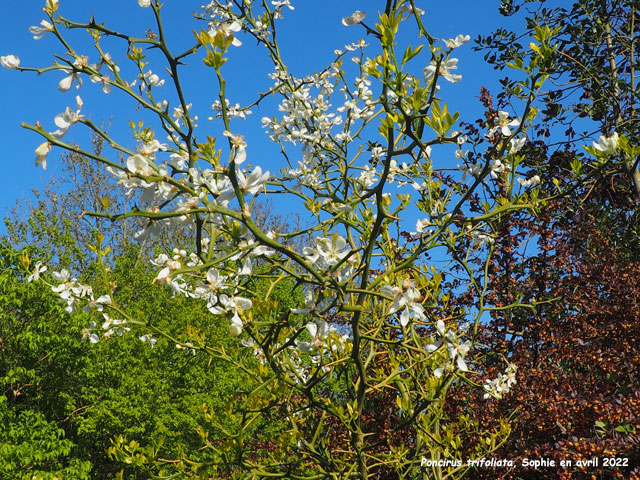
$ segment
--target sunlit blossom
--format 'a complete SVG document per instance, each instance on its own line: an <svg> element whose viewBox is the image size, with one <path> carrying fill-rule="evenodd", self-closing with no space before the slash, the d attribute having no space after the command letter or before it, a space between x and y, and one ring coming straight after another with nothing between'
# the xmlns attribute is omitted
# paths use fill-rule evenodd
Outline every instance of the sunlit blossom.
<svg viewBox="0 0 640 480"><path fill-rule="evenodd" d="M230 163L233 162L237 165L243 163L246 159L246 147L247 145L242 135L235 135L228 131L224 131L222 134L230 139L231 148L230 159Z"/></svg>
<svg viewBox="0 0 640 480"><path fill-rule="evenodd" d="M157 339L153 338L152 334L147 333L139 337L139 339L143 342L148 342L152 350L157 341Z"/></svg>
<svg viewBox="0 0 640 480"><path fill-rule="evenodd" d="M613 155L616 151L618 147L619 135L615 132L610 135L604 135L600 136L597 143L593 141L593 148L600 152L606 155Z"/></svg>
<svg viewBox="0 0 640 480"><path fill-rule="evenodd" d="M518 118L510 119L508 112L504 111L499 111L497 116L494 120L495 125L490 129L489 134L492 135L498 131L504 136L510 136L512 132L509 127L519 128L522 120Z"/></svg>
<svg viewBox="0 0 640 480"><path fill-rule="evenodd" d="M96 321L92 321L89 326L88 328L84 328L81 333L83 341L88 341L95 344L99 342L99 336L95 333L91 331L97 326Z"/></svg>
<svg viewBox="0 0 640 480"><path fill-rule="evenodd" d="M485 391L484 398L485 399L492 397L500 400L505 394L509 392L516 383L516 378L517 366L514 364L509 364L504 374L499 374L497 378L488 381L487 379L483 387Z"/></svg>
<svg viewBox="0 0 640 480"><path fill-rule="evenodd" d="M424 309L420 302L422 296L420 292L416 287L414 281L410 279L406 279L403 283L401 288L397 286L385 285L381 288L381 292L388 296L393 297L394 300L388 314L393 314L401 310L400 323L403 327L408 325L412 315L419 320L424 320L426 317Z"/></svg>
<svg viewBox="0 0 640 480"><path fill-rule="evenodd" d="M46 271L48 266L44 265L43 265L41 261L37 261L39 262L36 262L35 266L32 272L27 278L27 282L29 282L38 281L40 278L40 274Z"/></svg>
<svg viewBox="0 0 640 480"><path fill-rule="evenodd" d="M470 40L470 35L463 35L461 34L456 36L456 37L452 39L444 40L445 45L450 49L454 49L459 47L466 43Z"/></svg>
<svg viewBox="0 0 640 480"><path fill-rule="evenodd" d="M213 39L217 33L221 33L225 37L233 37L232 44L233 46L238 47L242 45L242 43L236 35L242 28L240 22L236 20L229 23L219 23L210 27L208 34Z"/></svg>
<svg viewBox="0 0 640 480"><path fill-rule="evenodd" d="M52 24L46 20L42 20L40 23L40 26L33 26L29 27L29 30L35 40L41 39L46 33L52 32L54 28Z"/></svg>
<svg viewBox="0 0 640 480"><path fill-rule="evenodd" d="M428 86L435 77L437 71L439 77L441 77L450 82L455 83L462 80L462 75L451 73L451 70L457 70L458 58L449 58L449 59L441 61L439 65L437 61L433 60L429 66L425 67L424 72L425 82Z"/></svg>
<svg viewBox="0 0 640 480"><path fill-rule="evenodd" d="M50 142L47 141L40 144L35 150L36 155L35 166L42 166L43 169L46 170L47 162L47 157L52 147Z"/></svg>
<svg viewBox="0 0 640 480"><path fill-rule="evenodd" d="M50 133L54 138L59 139L65 135L73 124L77 123L82 117L80 111L84 103L79 95L76 98L76 110L74 111L68 106L63 113L56 115L54 121L58 129L55 131Z"/></svg>
<svg viewBox="0 0 640 480"><path fill-rule="evenodd" d="M5 56L0 56L0 65L5 68L8 69L16 69L18 68L20 64L20 58L14 55L7 55Z"/></svg>
<svg viewBox="0 0 640 480"><path fill-rule="evenodd" d="M356 10L353 14L349 16L342 19L342 24L346 26L351 26L359 24L366 18L366 12L362 12L358 10Z"/></svg>

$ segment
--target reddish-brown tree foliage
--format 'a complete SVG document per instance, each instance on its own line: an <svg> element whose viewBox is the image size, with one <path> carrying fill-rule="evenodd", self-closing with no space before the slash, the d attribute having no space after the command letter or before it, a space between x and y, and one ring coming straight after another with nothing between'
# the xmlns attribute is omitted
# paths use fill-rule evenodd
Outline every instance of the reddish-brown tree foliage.
<svg viewBox="0 0 640 480"><path fill-rule="evenodd" d="M512 470L477 470L473 478L525 479L640 478L640 244L639 240L640 218L632 186L624 173L612 171L608 176L575 191L573 196L553 203L534 220L513 217L504 223L492 268L493 289L489 300L498 307L517 301L552 300L533 309L526 308L494 313L483 339L487 349L486 364L477 366L489 378L495 377L504 367L502 359L507 358L519 366L518 385L502 400L484 400L470 392L472 400L456 404L457 413L470 408L488 426L500 418L511 417L513 430L509 441L496 456L515 460L518 467ZM543 458L555 460L557 468L522 468L524 458ZM556 153L551 160L561 170L572 152ZM573 466L565 468L559 467L561 460L572 460ZM598 464L576 465L592 458L598 458ZM613 466L604 465L611 458L616 458Z"/></svg>

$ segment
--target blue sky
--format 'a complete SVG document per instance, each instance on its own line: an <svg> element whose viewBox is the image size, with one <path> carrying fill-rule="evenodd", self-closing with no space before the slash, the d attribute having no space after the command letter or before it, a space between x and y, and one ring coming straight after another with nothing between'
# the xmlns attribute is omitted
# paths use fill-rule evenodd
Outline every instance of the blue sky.
<svg viewBox="0 0 640 480"><path fill-rule="evenodd" d="M34 123L40 120L46 130L54 130L53 117L75 103L74 96L79 93L85 101L83 112L96 123L111 122L110 132L116 138L130 138L127 120L142 118L133 104L115 91L105 97L98 86L86 81L81 90L62 93L57 90L57 83L64 75L60 72L50 72L39 77L33 72L18 72L0 69L0 83L3 93L0 97L0 123L4 148L0 163L3 172L0 193L0 213L4 216L20 197L30 198L30 189L41 187L60 173L58 160L61 151L52 150L46 172L34 165L34 150L42 141L36 134L20 127L20 122ZM332 59L334 50L364 37L362 28L341 26L340 19L357 9L367 11L371 20L384 2L344 0L294 0L295 11L287 11L279 26L283 55L293 73L302 76L322 68ZM25 2L6 2L0 21L0 55L15 54L21 58L21 66L45 66L53 63L53 53L64 53L52 34L36 42L28 31L29 25L36 25L45 17L41 10L44 2L30 0ZM485 35L505 24L506 19L497 13L498 1L458 0L454 10L443 2L417 1L417 5L426 10L425 23L434 37L451 38L458 34ZM91 14L111 28L136 36L144 36L146 29L154 27L152 11L138 7L136 0L91 1L87 0L60 0L60 14L79 22L86 22ZM495 89L500 76L467 44L456 52L460 60L458 73L464 74L462 83L444 87L442 93L452 108L462 111L461 118L471 121L482 113L477 98L482 85ZM273 83L264 74L270 70L260 59L259 53L247 37L244 45L232 53L227 67L230 99L241 102L254 98L249 94L267 89ZM192 12L200 10L201 2L166 0L164 11L165 29L174 51L181 51L193 45L192 29L202 28L206 24L194 21ZM209 107L218 94L212 70L201 68L200 57L191 58L192 73L184 77L187 94L200 118L199 125L206 126ZM269 158L255 158L257 152L268 156L276 153L265 134L260 131L260 118L267 113L256 107L253 114L238 130L250 130L253 134L248 150L254 161L269 168ZM92 61L96 61L86 32L72 32L71 45L85 45ZM89 137L82 127L74 126L65 139L87 146ZM113 55L122 58L126 49L121 42L106 44Z"/></svg>

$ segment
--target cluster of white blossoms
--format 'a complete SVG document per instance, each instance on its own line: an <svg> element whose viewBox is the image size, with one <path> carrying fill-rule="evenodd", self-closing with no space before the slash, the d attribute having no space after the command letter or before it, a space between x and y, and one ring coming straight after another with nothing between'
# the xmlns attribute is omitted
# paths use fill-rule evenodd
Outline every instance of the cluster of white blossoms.
<svg viewBox="0 0 640 480"><path fill-rule="evenodd" d="M320 73L298 78L279 68L270 76L275 82L274 88L282 97L279 107L280 117L262 117L263 126L267 131L272 141L279 143L285 142L302 146L302 160L298 161L298 168L290 168L287 173L288 178L296 182L295 188L299 190L304 187L314 189L320 188L322 173L332 162L327 153L346 146L352 139L352 132L357 129L356 122L366 122L377 113L370 82L363 70L350 89L344 82L338 91L343 95L343 101L334 109L331 102L337 85L343 81L339 65L337 61ZM346 47L347 52L367 45L362 41ZM360 178L365 184L369 183L369 177ZM342 126L342 130L336 130L337 126ZM343 55L342 51L337 51L338 55ZM357 179L356 184L363 185Z"/></svg>
<svg viewBox="0 0 640 480"><path fill-rule="evenodd" d="M306 324L304 328L299 331L296 336L304 334L310 336L310 341L285 338L283 344L272 345L272 350L278 353L272 358L279 363L282 370L289 378L297 383L306 384L317 374L327 374L330 370L326 364L350 351L352 344L351 337L345 333L341 334L336 326L331 324L324 320L318 319ZM252 338L240 341L242 345L252 350L254 355L259 362L264 365L267 361L264 351ZM308 292L304 295L309 299L313 299L313 295ZM297 310L304 312L304 308Z"/></svg>
<svg viewBox="0 0 640 480"><path fill-rule="evenodd" d="M438 320L436 326L437 333L442 339L428 345L424 348L428 352L434 352L439 350L443 345L446 346L445 352L447 353L450 363L439 367L434 370L435 377L441 377L445 371L449 371L454 370L454 363L459 371L465 372L469 371L465 358L471 347L471 342L467 340L461 343L460 339L453 330L446 328L443 320Z"/></svg>
<svg viewBox="0 0 640 480"><path fill-rule="evenodd" d="M541 182L541 178L537 174L527 179L526 180L520 177L517 180L523 187L536 186L540 184Z"/></svg>
<svg viewBox="0 0 640 480"><path fill-rule="evenodd" d="M229 258L224 273L219 269L211 267L207 269L204 279L186 274L196 267L201 266L202 262L195 253L188 254L185 250L174 250L174 255L170 257L164 254L159 255L152 263L161 268L153 283L167 284L175 294L200 299L206 302L208 310L213 314L217 315L232 314L230 332L234 336L240 335L244 327L241 313L250 310L252 306L252 301L238 294L238 290L241 286L243 277L249 277L253 271L252 258L259 256L271 256L274 252L254 242L245 242L245 250L244 259L239 267L233 267L240 260L243 254L239 253ZM219 247L224 248L224 244Z"/></svg>
<svg viewBox="0 0 640 480"><path fill-rule="evenodd" d="M501 399L504 395L510 391L513 386L517 383L516 378L517 366L514 364L509 364L504 374L499 374L496 379L487 380L483 387L486 392L484 395L485 399L492 398Z"/></svg>
<svg viewBox="0 0 640 480"><path fill-rule="evenodd" d="M59 284L51 286L52 291L60 297L61 303L65 305L65 311L68 313L74 312L82 299L86 300L85 311L90 311L94 308L101 311L104 304L111 305L111 297L108 295L104 295L95 300L94 297L92 287L89 285L79 283L76 278L71 277L68 270L63 269L61 270L52 272L52 277ZM43 271L41 266L36 266L36 271Z"/></svg>
<svg viewBox="0 0 640 480"><path fill-rule="evenodd" d="M104 336L108 337L114 334L121 335L129 330L125 320L117 320L110 317L107 313L103 311L106 306L112 305L112 298L108 293L95 298L92 287L89 285L80 283L76 278L72 277L69 271L63 268L59 271L53 271L51 276L55 283L48 284L52 291L58 295L60 302L64 307L65 312L72 313L81 305L84 312L89 313L93 311L102 312L105 320L102 326ZM27 278L27 282L42 281L42 274L47 271L48 267L38 260L31 273ZM96 327L96 322L92 322L89 328L83 329L82 334L83 339L96 344L99 340L99 335L92 330Z"/></svg>
<svg viewBox="0 0 640 480"><path fill-rule="evenodd" d="M226 208L235 197L233 185L228 175L217 170L211 169L200 170L195 167L188 168L190 160L184 146L180 145L172 151L167 144L162 144L155 139L140 144L137 149L137 153L127 158L125 166L112 165L106 168L127 191L127 195L133 196L137 193L140 204L149 205L148 210L154 213L161 213L159 205L171 205L173 210L167 212L167 216L149 219L145 227L134 235L137 239L142 240L166 227L178 227L191 221L188 214L199 208L207 208L211 211L215 206ZM240 167L246 158L246 145L240 136L225 132L232 140L229 162L235 166L235 175L243 195L255 195L264 189L270 177L270 171L263 172L260 166L255 166L249 173ZM214 225L222 225L223 219L220 214L213 214L210 219ZM170 153L168 162L157 157L160 152ZM168 165L181 171L169 176Z"/></svg>
<svg viewBox="0 0 640 480"><path fill-rule="evenodd" d="M285 141L295 144L299 142L308 148L331 146L330 136L332 128L343 123L343 117L329 111L331 105L328 101L334 91L334 79L338 77L340 72L336 65L322 73L298 79L280 70L269 76L276 81L275 87L283 97L278 109L282 114L282 118L279 122L274 118L264 117L262 121L263 125L270 133L270 138L275 142ZM318 89L318 95L312 95L312 89ZM292 82L293 86L287 83Z"/></svg>
<svg viewBox="0 0 640 480"><path fill-rule="evenodd" d="M306 324L305 329L306 333L311 336L311 341L298 341L294 347L289 348L286 357L282 359L286 369L293 380L305 384L309 382L315 374L322 374L327 373L331 370L325 365L336 358L336 354L348 353L351 349L352 341L348 334L340 334L337 328L324 320L318 320Z"/></svg>
<svg viewBox="0 0 640 480"><path fill-rule="evenodd" d="M254 197L277 184L304 197L312 189L313 199L333 219L352 216L356 206L379 208L391 204L390 194L382 191L377 199L370 193L384 179L379 166L386 167L386 182L421 194L427 218L418 219L411 241L421 243L449 218L446 210L450 198L434 193L431 170L419 170L421 164L430 164L431 147L423 144L412 164L399 163L396 143L386 147L373 142L354 151L353 142L378 113L385 114L382 102L375 100L363 55L351 57L359 71L353 83L347 83L341 57L367 46L362 39L335 52L338 58L322 72L298 78L276 61L272 92L281 96L277 116L261 118L263 126L274 143L290 143L300 148L301 159L286 169L283 178L270 182L270 173L257 164L244 169L248 146L241 134L224 131L229 143L227 165L199 159L198 144L187 145L198 117L190 115L191 104L170 105L167 100L155 101L150 90L164 86L165 80L142 64L136 78L120 87L140 87L140 104L161 116L168 143L162 143L149 133L135 132L136 152L125 149L123 164L111 163L107 169L148 218L135 238L142 240L166 228L194 225L196 214L218 236L201 238L199 245L208 255L176 249L171 255L159 254L152 262L157 269L154 283L168 286L174 294L202 300L212 315L226 316L232 336L245 336L241 344L253 350L260 363L267 363L267 355L259 344L249 312L259 300L250 300L249 280L257 262L270 262L296 277L305 293L304 305L289 310L298 323L283 341L282 337L270 344L269 361L279 362L289 377L305 384L330 369L327 365L350 350L352 343L348 328L327 322L319 305L330 305L338 297L326 285L350 281L362 274L362 247L344 232L352 227L346 221L341 228L327 223L309 231L322 232L298 253L274 245L276 233L258 234L260 241L248 229ZM65 270L51 273L56 282L52 287L70 313L83 304L85 311L103 312L103 336L120 335L128 331L127 321L113 318L108 314L117 311L109 294L94 298L91 287L80 283ZM259 18L232 13L238 2L214 2L204 7L210 18L206 33L212 38L225 37L233 47L242 47L241 35L252 35L266 43L270 30L267 14ZM384 318L402 327L427 321L423 295L413 279L400 277L379 288ZM465 359L472 347L462 328L448 330L441 319L435 325L435 342L423 347L440 360L432 374L440 379L446 372L469 372ZM90 64L88 56L72 54L69 61L58 68L64 75L57 85L62 93L81 86L85 74L108 94L120 72L108 54L102 53L99 63ZM469 34L443 40L443 55L431 59L422 74L428 88L440 79L454 83L462 80L452 51L470 41ZM494 124L488 126L488 138L515 156L527 142L526 136L510 138L523 121L499 110ZM396 86L385 89L385 103L411 116L424 107L407 101L422 84L422 79L406 74ZM495 179L506 178L517 162L507 156L484 164L458 165L462 172L476 178L486 174ZM59 141L75 123L83 122L81 97L76 96L76 108L69 107L53 119L57 128L49 137ZM252 112L222 97L211 105L214 114L209 119L244 119ZM515 366L510 365L505 374L485 384L486 395L499 398L515 384ZM472 155L463 147L467 139L460 131L437 135L445 143L458 143L457 158L466 162ZM475 227L460 233L475 246L494 243L494 236ZM604 136L592 147L608 156L616 152L618 135ZM53 23L45 20L29 29L36 40L56 29ZM272 0L273 18L281 18L285 9L294 10L290 0ZM364 23L367 13L357 11L341 20L346 27ZM14 55L0 56L0 65L9 69L20 69L20 59ZM52 144L46 141L36 149L37 163L44 166ZM83 331L83 338L94 343L99 340L96 321ZM47 268L37 263L28 280L37 281ZM276 250L299 263L289 272ZM539 185L541 177L517 180L524 187ZM150 332L138 337L152 347L157 341ZM421 15L425 12L404 5L401 10L408 15ZM339 181L345 190L344 199L330 189ZM151 0L137 0L141 8L159 5ZM181 344L187 355L195 354L196 346ZM47 9L57 9L57 1L47 0ZM368 160L369 164L356 164L357 158ZM370 199L357 203L366 194ZM345 165L344 172L335 165Z"/></svg>
<svg viewBox="0 0 640 480"><path fill-rule="evenodd" d="M308 353L316 351L321 352L328 350L334 352L338 350L343 352L346 345L350 344L350 337L346 334L340 335L336 327L323 320L316 320L315 322L311 322L306 325L306 330L311 337L311 341L301 341L297 343L297 348L304 353Z"/></svg>
<svg viewBox="0 0 640 480"><path fill-rule="evenodd" d="M483 176L485 172L489 173L492 179L502 179L514 170L509 157L501 159L493 159L487 164L480 162L469 164L458 164L457 168L463 172L462 179L464 181L467 175L476 178ZM498 131L502 137L509 137L513 134L511 128L520 128L522 122L520 118L510 119L508 112L503 111L499 111L497 116L494 120L494 124L489 130L486 136L487 139L492 139ZM523 148L527 141L526 134L518 138L510 138L508 145L508 155L515 155ZM456 152L456 158L463 160L469 159L469 151L463 149L463 145L466 141L466 137L459 136L458 143L459 148ZM524 187L537 186L540 182L540 177L536 175L529 179L518 178L517 181Z"/></svg>
<svg viewBox="0 0 640 480"><path fill-rule="evenodd" d="M298 162L299 168L293 169L289 169L287 173L288 177L297 181L297 184L294 188L299 191L303 186L314 190L320 188L321 184L319 174L319 169L325 156L322 152L315 153L313 150L307 149L302 152L302 160Z"/></svg>

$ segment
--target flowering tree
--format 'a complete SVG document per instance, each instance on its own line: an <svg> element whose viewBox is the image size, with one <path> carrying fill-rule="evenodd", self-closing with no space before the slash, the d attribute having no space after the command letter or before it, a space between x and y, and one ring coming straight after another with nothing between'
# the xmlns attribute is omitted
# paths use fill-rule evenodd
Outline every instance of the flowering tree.
<svg viewBox="0 0 640 480"><path fill-rule="evenodd" d="M443 409L451 386L462 381L474 384L488 397L502 397L515 382L515 366L504 361L504 373L479 385L471 354L487 311L526 305L517 297L510 304L495 306L487 302L488 272L500 223L513 211L534 212L539 204L563 193L560 187L543 199L536 188L544 171L524 177L521 151L536 113L535 100L550 67L552 30L538 27L528 57L512 64L522 78L515 89L520 113L499 111L482 126L483 133L471 146L439 93L442 82L460 82L454 51L470 39L465 34L443 40L432 37L414 0L387 0L371 24L363 11L342 19L342 25L365 32L372 46L362 40L335 51L335 59L323 69L300 79L291 73L281 57L276 27L293 7L289 0L212 2L198 15L203 24L192 47L177 53L170 48L163 29L161 4L154 0L138 0L155 21L145 37L131 36L93 20L81 24L60 14L58 0L47 0L41 25L30 28L35 38L55 35L67 53L45 68L23 67L15 54L1 57L2 66L23 71L64 73L57 89L67 92L88 78L107 94L129 96L145 113L145 120L131 122L132 140L117 140L82 113L85 106L81 97L54 119L56 130L24 124L45 139L36 149L36 163L44 167L53 147L79 152L104 166L128 192L131 207L115 213L107 196L93 215L115 221L136 217L146 222L134 236L141 241L165 229L188 226L194 233L192 248L163 252L154 258L157 286L205 302L214 322L228 322L230 334L240 337L249 354L237 361L212 340L195 335L184 341L128 310L108 281L99 289L81 283L67 270L49 272L37 263L29 279L47 281L70 313L80 307L98 317L84 331L84 339L96 343L105 335L123 335L132 330L149 345L162 335L190 354L201 352L230 362L256 379L258 387L239 393L227 413L241 426L228 432L228 442L209 443L204 426L202 433L211 461L159 460L153 452L119 439L110 453L123 461L199 475L304 478L460 478L469 468L460 455L462 444L473 443L471 458L484 457L497 448L509 433L505 421L483 430L469 417L448 418ZM245 39L256 41L270 62L273 86L244 107L227 97L226 60L241 54ZM221 134L216 137L202 135L182 81L191 56L202 60L217 83L214 122ZM263 128L282 151L281 172L264 171L238 123L257 104L275 111L262 119ZM252 213L255 203L266 197L276 204L307 210L312 225L283 233L259 227ZM249 426L275 412L286 426L267 447L258 452ZM103 139L108 148L98 154L66 141L70 129L82 125ZM271 293L285 279L306 300L298 306L284 308ZM74 48L66 37L69 30L87 31L93 45ZM105 50L120 39L127 60ZM160 52L159 65L151 65L145 47ZM204 408L205 420L216 426L219 413ZM471 308L452 300L459 294L474 299ZM93 245L99 258L107 254L101 244ZM411 33L419 43L414 47L405 40ZM598 154L606 157L606 137ZM352 68L343 64L345 57L354 60ZM172 95L162 96L170 84Z"/></svg>

